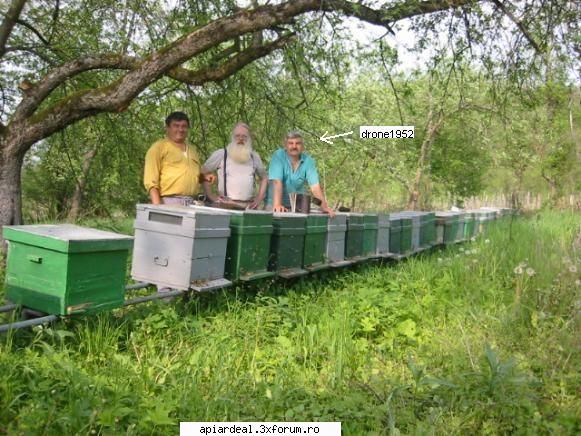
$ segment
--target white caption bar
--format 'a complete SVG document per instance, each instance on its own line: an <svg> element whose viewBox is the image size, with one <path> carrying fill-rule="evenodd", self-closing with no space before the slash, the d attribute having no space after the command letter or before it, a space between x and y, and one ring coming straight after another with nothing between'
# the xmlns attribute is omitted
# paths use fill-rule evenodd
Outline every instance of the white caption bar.
<svg viewBox="0 0 581 436"><path fill-rule="evenodd" d="M217 435L217 434L228 435L238 435L242 434L289 435L293 434L304 435L333 436L341 436L341 422L180 422L180 436Z"/></svg>
<svg viewBox="0 0 581 436"><path fill-rule="evenodd" d="M414 138L415 130L415 126L360 126L360 139L410 139Z"/></svg>

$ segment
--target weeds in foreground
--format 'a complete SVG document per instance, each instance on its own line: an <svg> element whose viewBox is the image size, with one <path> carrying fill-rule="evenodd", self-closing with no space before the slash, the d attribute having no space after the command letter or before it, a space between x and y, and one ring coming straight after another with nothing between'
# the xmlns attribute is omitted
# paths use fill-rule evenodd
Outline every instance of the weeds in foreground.
<svg viewBox="0 0 581 436"><path fill-rule="evenodd" d="M581 403L578 397L580 283L577 238L581 231L578 215L547 212L534 218L496 224L485 237L461 246L436 251L401 263L326 274L290 286L273 282L258 289L236 288L168 305L151 303L85 319L68 321L0 338L0 433L163 434L176 429L178 421L342 421L344 434L578 434Z"/></svg>

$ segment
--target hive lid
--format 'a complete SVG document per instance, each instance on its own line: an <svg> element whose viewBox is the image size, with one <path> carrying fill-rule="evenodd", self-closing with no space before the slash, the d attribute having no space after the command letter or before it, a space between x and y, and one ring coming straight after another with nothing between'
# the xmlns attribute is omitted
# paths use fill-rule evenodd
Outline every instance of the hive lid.
<svg viewBox="0 0 581 436"><path fill-rule="evenodd" d="M418 211L400 211L393 214L396 215L410 217L421 216L426 214L426 212Z"/></svg>
<svg viewBox="0 0 581 436"><path fill-rule="evenodd" d="M412 226L414 225L414 221L413 217L407 216L400 216L399 219L402 227L408 226Z"/></svg>
<svg viewBox="0 0 581 436"><path fill-rule="evenodd" d="M364 216L364 222L367 223L378 223L379 219L379 218L378 214L372 213L365 213Z"/></svg>
<svg viewBox="0 0 581 436"><path fill-rule="evenodd" d="M389 219L390 227L396 228L394 227L401 227L401 217L394 214L390 214L389 217Z"/></svg>
<svg viewBox="0 0 581 436"><path fill-rule="evenodd" d="M333 232L345 232L345 231L347 227L347 217L343 215L340 215L336 214L333 218L329 217L328 224L327 229L328 227L328 231Z"/></svg>
<svg viewBox="0 0 581 436"><path fill-rule="evenodd" d="M188 206L179 205L151 204L136 204L136 210L152 210L170 212L178 214L188 214L192 212L192 208Z"/></svg>
<svg viewBox="0 0 581 436"><path fill-rule="evenodd" d="M211 208L198 209L189 206L173 205L163 205L139 204L136 206L137 214L134 224L134 229L191 237L201 236L201 231L206 231L229 230L230 215L224 211L219 210L215 210Z"/></svg>
<svg viewBox="0 0 581 436"><path fill-rule="evenodd" d="M378 214L377 212L378 218L380 221L384 221L389 220L389 216L390 214L386 212L379 212Z"/></svg>
<svg viewBox="0 0 581 436"><path fill-rule="evenodd" d="M54 225L47 224L43 225L4 226L3 230L3 237L7 240L67 253L124 250L130 249L132 246L133 237L126 235L68 224L62 224Z"/></svg>
<svg viewBox="0 0 581 436"><path fill-rule="evenodd" d="M148 210L157 212L170 213L174 215L187 216L195 217L197 215L207 215L211 216L220 215L227 215L230 211L202 206L164 205L141 204L136 204L136 210Z"/></svg>
<svg viewBox="0 0 581 436"><path fill-rule="evenodd" d="M279 218L283 218L287 217L294 218L305 218L309 215L301 213L285 212L274 212L272 217Z"/></svg>
<svg viewBox="0 0 581 436"><path fill-rule="evenodd" d="M229 222L230 228L234 231L243 228L247 230L251 228L260 228L259 233L262 233L262 230L267 230L272 228L273 215L271 211L256 210L252 209L241 210L223 209L205 206L189 206L196 210L206 212L214 216L218 215L225 215L229 216Z"/></svg>
<svg viewBox="0 0 581 436"><path fill-rule="evenodd" d="M329 216L325 214L309 214L307 217L307 223L308 225L321 226L327 227L329 220Z"/></svg>
<svg viewBox="0 0 581 436"><path fill-rule="evenodd" d="M340 215L348 217L363 217L363 213L353 212L336 212L336 215Z"/></svg>
<svg viewBox="0 0 581 436"><path fill-rule="evenodd" d="M306 219L308 215L306 214L286 212L274 212L273 215L273 219L272 223L274 232L278 232L282 229L286 230L293 229L297 229L303 232L305 231Z"/></svg>
<svg viewBox="0 0 581 436"><path fill-rule="evenodd" d="M329 217L329 225L345 225L346 223L347 218L345 215L339 214L335 214L335 216L333 217Z"/></svg>
<svg viewBox="0 0 581 436"><path fill-rule="evenodd" d="M274 214L270 211L251 209L238 210L230 209L225 209L213 207L192 205L188 207L201 212L207 212L213 214L226 214L238 216L247 215L262 215L267 216Z"/></svg>

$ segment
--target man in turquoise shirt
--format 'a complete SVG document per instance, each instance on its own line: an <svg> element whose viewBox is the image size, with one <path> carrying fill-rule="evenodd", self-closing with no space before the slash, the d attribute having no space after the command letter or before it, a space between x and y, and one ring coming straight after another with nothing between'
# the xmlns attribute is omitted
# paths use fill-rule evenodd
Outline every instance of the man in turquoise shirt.
<svg viewBox="0 0 581 436"><path fill-rule="evenodd" d="M290 132L286 137L284 149L279 149L275 151L271 158L268 172L270 183L267 203L267 207L272 207L273 212L286 212L290 207L290 202L289 193L304 193L305 189L305 182L309 185L312 195L321 201L321 210L333 216L334 212L328 205L320 184L315 162L309 155L303 152L304 147L303 138L301 134L297 132Z"/></svg>

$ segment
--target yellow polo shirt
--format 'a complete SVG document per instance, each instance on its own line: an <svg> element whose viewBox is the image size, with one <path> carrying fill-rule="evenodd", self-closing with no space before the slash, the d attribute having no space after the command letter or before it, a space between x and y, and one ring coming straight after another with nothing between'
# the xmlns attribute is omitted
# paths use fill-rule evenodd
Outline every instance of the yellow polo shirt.
<svg viewBox="0 0 581 436"><path fill-rule="evenodd" d="M200 191L199 177L201 171L200 160L193 146L187 145L185 154L178 145L166 138L164 138L154 143L148 150L145 158L144 175L144 185L148 193L153 188L158 188L160 192L161 196L176 195L192 196Z"/></svg>

